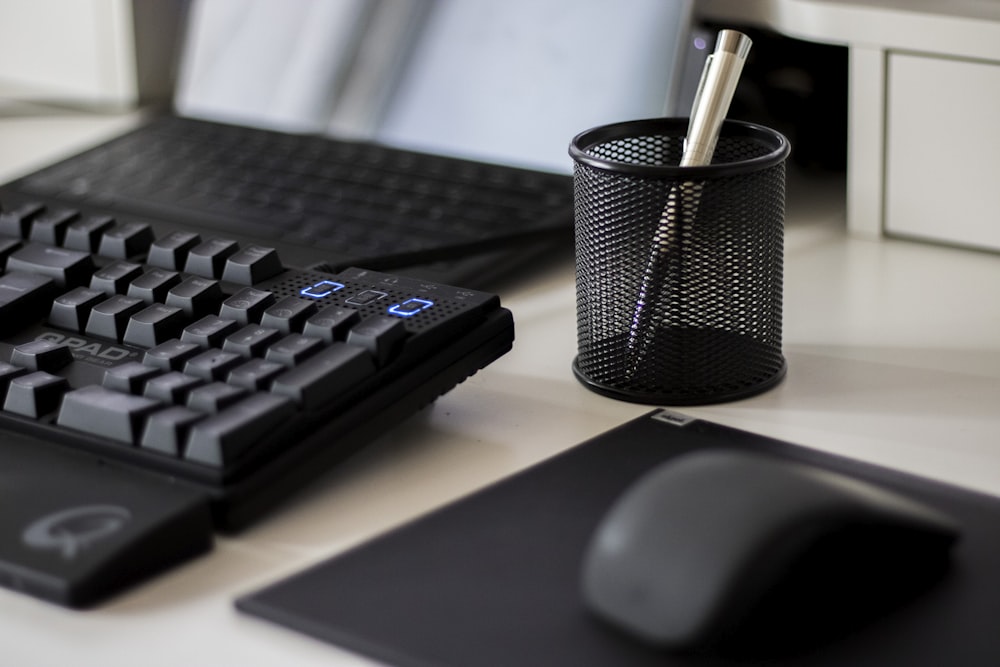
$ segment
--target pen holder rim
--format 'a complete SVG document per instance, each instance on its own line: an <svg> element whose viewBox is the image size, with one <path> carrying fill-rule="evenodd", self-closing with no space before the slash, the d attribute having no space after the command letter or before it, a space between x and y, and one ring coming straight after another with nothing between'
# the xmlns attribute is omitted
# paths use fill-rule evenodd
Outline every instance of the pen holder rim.
<svg viewBox="0 0 1000 667"><path fill-rule="evenodd" d="M771 128L749 122L736 120L724 120L719 136L747 138L773 148L770 152L753 158L728 162L715 162L704 166L656 165L617 161L603 157L597 157L587 152L592 147L645 133L651 136L685 136L689 119L661 117L619 122L595 127L584 131L574 137L569 146L569 153L574 161L604 172L681 180L693 180L734 176L760 170L784 162L790 153L790 143L785 136Z"/></svg>

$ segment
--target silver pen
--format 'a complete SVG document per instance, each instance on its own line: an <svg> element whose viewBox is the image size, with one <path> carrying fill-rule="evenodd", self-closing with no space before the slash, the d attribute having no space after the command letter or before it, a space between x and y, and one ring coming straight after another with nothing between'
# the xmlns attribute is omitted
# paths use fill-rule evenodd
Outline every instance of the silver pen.
<svg viewBox="0 0 1000 667"><path fill-rule="evenodd" d="M750 37L733 30L722 30L719 34L714 52L707 58L693 103L680 166L698 166L710 164L723 122L727 114L747 56L752 44Z"/></svg>
<svg viewBox="0 0 1000 667"><path fill-rule="evenodd" d="M675 255L679 241L677 237L685 218L690 222L696 216L702 192L701 182L685 181L671 187L651 244L650 253L631 320L628 342L628 374L636 376L656 333L656 325L651 308L656 303L674 265L679 261ZM723 121L726 116L752 42L749 37L735 30L722 30L718 35L714 51L707 58L693 103L680 163L682 167L703 166L711 163Z"/></svg>

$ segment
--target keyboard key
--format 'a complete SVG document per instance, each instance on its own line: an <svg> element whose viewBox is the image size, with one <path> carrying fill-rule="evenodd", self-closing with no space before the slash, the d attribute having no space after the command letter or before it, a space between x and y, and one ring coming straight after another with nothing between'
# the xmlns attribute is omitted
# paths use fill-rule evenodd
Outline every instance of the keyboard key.
<svg viewBox="0 0 1000 667"><path fill-rule="evenodd" d="M170 289L181 282L181 276L177 272L154 268L135 278L129 285L126 294L130 296L142 299L146 304L163 303Z"/></svg>
<svg viewBox="0 0 1000 667"><path fill-rule="evenodd" d="M220 347L227 336L237 330L238 324L233 320L222 318L212 315L208 315L187 326L183 331L180 337L182 341L196 344L204 348Z"/></svg>
<svg viewBox="0 0 1000 667"><path fill-rule="evenodd" d="M92 253L96 252L100 245L101 238L104 232L114 226L114 218L104 215L86 216L72 221L66 229L62 245L66 248Z"/></svg>
<svg viewBox="0 0 1000 667"><path fill-rule="evenodd" d="M224 379L230 370L243 363L244 359L238 354L217 349L209 349L189 359L184 365L183 372L188 375L208 381Z"/></svg>
<svg viewBox="0 0 1000 667"><path fill-rule="evenodd" d="M205 413L199 412L182 405L175 405L153 413L147 418L142 436L139 444L144 449L155 451L177 458L183 454L183 447L190 429L193 424L205 418Z"/></svg>
<svg viewBox="0 0 1000 667"><path fill-rule="evenodd" d="M143 274L141 265L129 262L118 261L97 270L90 279L90 287L110 295L117 294L126 294L130 283Z"/></svg>
<svg viewBox="0 0 1000 667"><path fill-rule="evenodd" d="M226 259L237 252L239 246L234 240L220 239L210 239L190 249L185 265L185 271L203 277L216 279L221 278Z"/></svg>
<svg viewBox="0 0 1000 667"><path fill-rule="evenodd" d="M193 425L184 454L185 458L191 461L217 467L229 464L249 450L271 431L295 416L295 404L286 397L265 393L257 393Z"/></svg>
<svg viewBox="0 0 1000 667"><path fill-rule="evenodd" d="M176 307L155 303L133 314L129 319L122 339L124 343L143 348L152 348L169 340L174 339L179 335L187 321L182 311Z"/></svg>
<svg viewBox="0 0 1000 667"><path fill-rule="evenodd" d="M188 277L180 283L171 288L165 298L165 304L178 307L190 318L199 318L217 312L224 296L217 280L198 277Z"/></svg>
<svg viewBox="0 0 1000 667"><path fill-rule="evenodd" d="M154 241L148 250L147 264L164 269L180 271L184 269L188 253L194 247L202 243L199 234L189 232L175 231Z"/></svg>
<svg viewBox="0 0 1000 667"><path fill-rule="evenodd" d="M43 204L37 203L24 203L13 209L0 212L0 234L15 238L26 239L30 231L32 220L46 209Z"/></svg>
<svg viewBox="0 0 1000 667"><path fill-rule="evenodd" d="M115 294L92 308L84 331L89 335L115 340L121 342L131 317L146 306L141 299Z"/></svg>
<svg viewBox="0 0 1000 667"><path fill-rule="evenodd" d="M336 340L344 340L350 328L361 320L361 315L357 310L335 306L328 306L320 310L307 320L303 328L304 335L320 338L327 342L332 342Z"/></svg>
<svg viewBox="0 0 1000 667"><path fill-rule="evenodd" d="M225 381L232 385L242 387L251 391L262 391L268 389L272 380L287 370L284 365L277 363L255 358L231 370Z"/></svg>
<svg viewBox="0 0 1000 667"><path fill-rule="evenodd" d="M128 444L136 443L140 434L145 417L160 408L161 404L156 400L145 397L122 393L96 385L90 385L85 387L67 392L63 397L56 421L59 425Z"/></svg>
<svg viewBox="0 0 1000 667"><path fill-rule="evenodd" d="M20 239L0 237L0 268L5 268L8 257L24 245Z"/></svg>
<svg viewBox="0 0 1000 667"><path fill-rule="evenodd" d="M69 390L69 384L65 378L42 371L36 371L12 378L8 387L3 408L6 411L34 418L38 418L56 410L65 392Z"/></svg>
<svg viewBox="0 0 1000 667"><path fill-rule="evenodd" d="M31 241L57 246L63 244L66 231L71 222L80 217L80 212L66 208L53 211L48 211L35 218L31 225L29 236Z"/></svg>
<svg viewBox="0 0 1000 667"><path fill-rule="evenodd" d="M48 321L50 325L76 332L83 332L91 311L93 307L107 298L106 294L100 291L84 287L77 287L53 300L49 315Z"/></svg>
<svg viewBox="0 0 1000 667"><path fill-rule="evenodd" d="M356 325L348 332L347 343L360 346L369 351L375 359L379 367L386 365L400 347L407 336L404 321L386 316L371 316Z"/></svg>
<svg viewBox="0 0 1000 667"><path fill-rule="evenodd" d="M220 317L234 320L243 325L259 323L266 309L275 303L275 296L270 292L252 288L244 288L224 301L219 312Z"/></svg>
<svg viewBox="0 0 1000 667"><path fill-rule="evenodd" d="M294 368L276 378L271 387L271 392L289 397L305 409L312 409L331 404L335 399L357 386L358 383L375 374L376 370L372 356L362 348L337 342L310 358L309 363Z"/></svg>
<svg viewBox="0 0 1000 667"><path fill-rule="evenodd" d="M186 401L187 407L203 413L215 413L237 402L249 393L246 389L221 382L212 382L193 389L188 395Z"/></svg>
<svg viewBox="0 0 1000 667"><path fill-rule="evenodd" d="M87 284L95 270L93 260L90 254L79 251L53 247L35 243L28 243L8 257L6 267L7 271L22 271L52 277L59 287L74 287Z"/></svg>
<svg viewBox="0 0 1000 667"><path fill-rule="evenodd" d="M55 281L49 277L30 273L10 272L0 276L0 335L7 335L18 330L23 326L43 316L50 305L55 292Z"/></svg>
<svg viewBox="0 0 1000 667"><path fill-rule="evenodd" d="M6 362L0 362L0 401L6 396L7 389L10 383L13 379L28 372L26 368L18 367ZM283 371L284 367L279 368Z"/></svg>
<svg viewBox="0 0 1000 667"><path fill-rule="evenodd" d="M32 371L40 371L54 372L59 370L73 361L73 357L69 347L63 344L45 340L35 340L15 346L11 356L11 363Z"/></svg>
<svg viewBox="0 0 1000 667"><path fill-rule="evenodd" d="M121 392L135 394L141 394L145 384L149 380L162 374L163 370L153 367L147 366L138 362L128 362L105 370L101 385L105 388Z"/></svg>
<svg viewBox="0 0 1000 667"><path fill-rule="evenodd" d="M246 358L257 357L263 357L269 346L279 340L283 335L276 329L264 327L254 324L250 324L227 336L222 344L222 349L236 353Z"/></svg>
<svg viewBox="0 0 1000 667"><path fill-rule="evenodd" d="M174 338L147 350L141 363L167 371L174 370L180 370L188 359L201 352L202 348L198 344L185 342Z"/></svg>
<svg viewBox="0 0 1000 667"><path fill-rule="evenodd" d="M149 398L156 399L168 404L180 404L184 403L190 391L204 384L204 380L187 375L178 371L170 371L150 379L144 386L143 395Z"/></svg>
<svg viewBox="0 0 1000 667"><path fill-rule="evenodd" d="M105 231L101 237L98 253L104 256L121 259L126 259L145 254L150 247L154 239L154 234L150 224L142 222L128 222L119 224Z"/></svg>
<svg viewBox="0 0 1000 667"><path fill-rule="evenodd" d="M265 360L279 363L290 368L298 365L320 350L325 347L324 342L319 338L310 337L299 334L290 334L271 345L267 350L264 356Z"/></svg>
<svg viewBox="0 0 1000 667"><path fill-rule="evenodd" d="M222 276L223 280L249 286L276 276L284 271L277 253L274 249L257 246L248 246L227 257Z"/></svg>
<svg viewBox="0 0 1000 667"><path fill-rule="evenodd" d="M277 329L282 332L288 334L302 331L305 321L315 313L317 309L316 304L290 295L280 300L265 310L260 321L262 326Z"/></svg>

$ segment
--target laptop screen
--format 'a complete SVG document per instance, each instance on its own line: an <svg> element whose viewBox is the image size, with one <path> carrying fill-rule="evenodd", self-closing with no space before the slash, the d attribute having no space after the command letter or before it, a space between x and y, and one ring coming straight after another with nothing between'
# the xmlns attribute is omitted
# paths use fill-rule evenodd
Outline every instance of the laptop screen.
<svg viewBox="0 0 1000 667"><path fill-rule="evenodd" d="M194 0L174 104L180 115L275 129L368 139L403 147L553 171L570 171L567 144L576 133L603 123L676 113L685 103L679 99L689 39L692 0L343 0Z"/></svg>

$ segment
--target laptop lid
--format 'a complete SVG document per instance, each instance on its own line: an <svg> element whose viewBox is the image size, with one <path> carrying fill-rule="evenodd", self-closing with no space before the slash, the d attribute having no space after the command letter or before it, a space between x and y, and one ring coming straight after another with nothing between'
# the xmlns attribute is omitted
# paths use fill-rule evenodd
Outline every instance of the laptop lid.
<svg viewBox="0 0 1000 667"><path fill-rule="evenodd" d="M556 171L570 170L566 147L574 134L601 123L677 113L686 103L680 99L685 62L689 60L692 0L329 0L194 0L175 98L176 110L180 115L267 128L368 139L433 152Z"/></svg>

